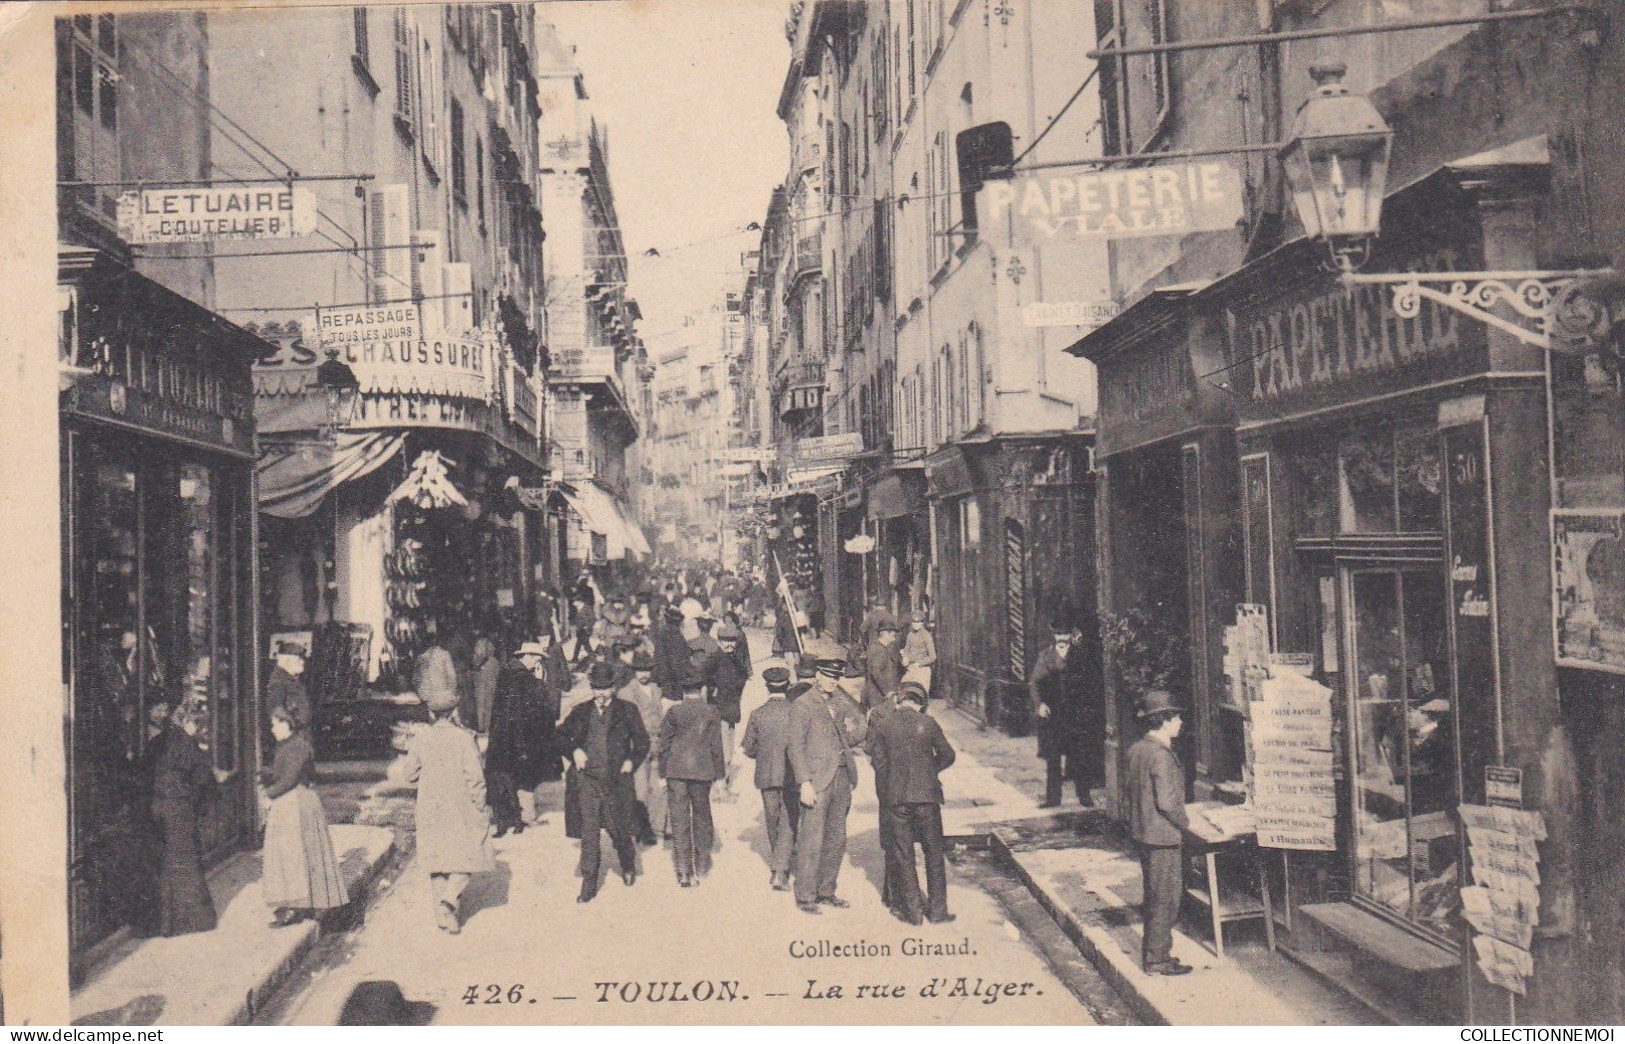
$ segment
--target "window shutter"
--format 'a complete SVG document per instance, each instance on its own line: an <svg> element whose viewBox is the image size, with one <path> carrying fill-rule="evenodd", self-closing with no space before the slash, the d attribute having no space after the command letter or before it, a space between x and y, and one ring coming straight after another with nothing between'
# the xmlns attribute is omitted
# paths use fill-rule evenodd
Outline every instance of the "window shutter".
<svg viewBox="0 0 1625 1044"><path fill-rule="evenodd" d="M443 266L443 278L446 310L445 311L447 332L458 335L474 330L474 311L472 295L472 266L468 263L448 263Z"/></svg>
<svg viewBox="0 0 1625 1044"><path fill-rule="evenodd" d="M404 184L390 184L375 190L372 195L369 222L371 245L373 249L374 296L380 302L408 300L413 294L409 188Z"/></svg>
<svg viewBox="0 0 1625 1044"><path fill-rule="evenodd" d="M445 329L446 304L444 282L443 247L440 230L419 230L414 233L415 287L422 301L420 309L424 336L429 338L440 335Z"/></svg>

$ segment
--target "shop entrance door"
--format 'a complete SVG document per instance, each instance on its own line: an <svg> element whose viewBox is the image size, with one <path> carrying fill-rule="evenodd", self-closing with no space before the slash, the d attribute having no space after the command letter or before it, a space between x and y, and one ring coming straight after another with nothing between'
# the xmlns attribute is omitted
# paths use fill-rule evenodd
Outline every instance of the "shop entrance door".
<svg viewBox="0 0 1625 1044"><path fill-rule="evenodd" d="M1459 903L1460 851L1456 817L1455 722L1449 670L1445 586L1437 565L1347 566L1342 569L1348 669L1345 673L1349 773L1352 893L1357 901L1452 945L1460 945L1452 916Z"/></svg>

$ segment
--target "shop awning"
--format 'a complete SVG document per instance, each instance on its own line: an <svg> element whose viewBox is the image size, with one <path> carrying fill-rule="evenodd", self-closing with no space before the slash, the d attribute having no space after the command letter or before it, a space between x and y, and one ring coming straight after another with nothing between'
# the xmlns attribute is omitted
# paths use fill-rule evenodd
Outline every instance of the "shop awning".
<svg viewBox="0 0 1625 1044"><path fill-rule="evenodd" d="M869 488L867 499L867 517L878 520L917 515L924 511L924 490L925 480L922 470L886 475Z"/></svg>
<svg viewBox="0 0 1625 1044"><path fill-rule="evenodd" d="M629 552L635 559L651 554L651 549L640 527L631 521L625 510L609 492L593 483L574 483L559 486L560 493L581 518L587 528L606 537L607 557L612 560L622 558Z"/></svg>
<svg viewBox="0 0 1625 1044"><path fill-rule="evenodd" d="M384 432L340 434L332 447L308 443L292 445L267 442L256 465L258 485L259 509L266 514L287 519L306 517L312 513L327 493L341 484L364 476L379 467L402 449L405 434Z"/></svg>

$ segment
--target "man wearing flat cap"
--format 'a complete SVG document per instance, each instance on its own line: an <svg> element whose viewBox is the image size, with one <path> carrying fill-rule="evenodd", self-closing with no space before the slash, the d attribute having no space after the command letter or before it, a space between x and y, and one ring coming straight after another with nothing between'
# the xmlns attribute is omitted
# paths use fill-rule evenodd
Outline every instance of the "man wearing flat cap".
<svg viewBox="0 0 1625 1044"><path fill-rule="evenodd" d="M582 844L580 865L583 885L577 902L588 903L596 896L599 883L601 831L608 831L614 845L625 885L632 886L636 876L636 858L632 832L635 797L634 774L648 756L650 742L637 707L614 696L614 671L607 663L593 665L588 677L593 697L575 706L561 726L561 749L569 752L566 800L575 802Z"/></svg>
<svg viewBox="0 0 1625 1044"><path fill-rule="evenodd" d="M791 707L787 697L791 682L789 669L775 665L761 672L769 698L754 710L747 722L742 742L743 754L755 760L754 783L762 797L764 823L770 850L770 886L777 891L789 890L790 871L800 807L788 753Z"/></svg>
<svg viewBox="0 0 1625 1044"><path fill-rule="evenodd" d="M944 798L938 774L953 764L956 755L937 722L923 711L928 697L922 686L912 682L902 684L895 709L875 723L867 745L874 770L890 866L896 874L893 908L901 920L918 925L924 918L938 924L954 919L947 909L945 857L941 808ZM926 902L922 902L913 852L917 842L924 856L927 883Z"/></svg>
<svg viewBox="0 0 1625 1044"><path fill-rule="evenodd" d="M1147 732L1128 750L1127 795L1129 829L1139 853L1144 888L1142 966L1147 974L1174 976L1190 973L1192 968L1171 956L1172 931L1179 912L1183 888L1182 832L1188 827L1184 770L1171 745L1182 728L1181 710L1170 693L1154 689L1143 695L1137 716Z"/></svg>
<svg viewBox="0 0 1625 1044"><path fill-rule="evenodd" d="M821 906L844 908L851 904L836 894L838 875L846 844L846 823L856 779L854 748L866 738L866 723L856 702L839 690L838 679L846 672L844 661L825 659L819 661L817 686L791 704L789 758L803 808L795 843L795 893L798 909L811 914L821 913Z"/></svg>

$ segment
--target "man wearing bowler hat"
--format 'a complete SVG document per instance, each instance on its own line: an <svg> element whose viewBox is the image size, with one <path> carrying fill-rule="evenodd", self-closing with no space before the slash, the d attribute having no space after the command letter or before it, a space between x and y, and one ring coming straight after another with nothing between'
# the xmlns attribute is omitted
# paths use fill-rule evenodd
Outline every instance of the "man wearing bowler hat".
<svg viewBox="0 0 1625 1044"><path fill-rule="evenodd" d="M589 902L596 896L599 882L601 831L608 831L615 847L624 883L630 887L636 878L636 857L633 836L635 793L633 777L648 755L650 744L638 707L614 697L614 670L606 663L597 663L588 674L593 697L575 706L561 726L561 749L568 752L567 800L576 802L582 846L580 864L582 884L578 902Z"/></svg>
<svg viewBox="0 0 1625 1044"><path fill-rule="evenodd" d="M862 697L865 710L871 710L887 700L901 683L905 671L897 646L899 632L897 621L888 614L876 622L874 639L864 656L866 682Z"/></svg>
<svg viewBox="0 0 1625 1044"><path fill-rule="evenodd" d="M1040 653L1030 673L1028 687L1040 758L1046 763L1046 793L1040 807L1057 807L1061 802L1064 779L1071 779L1080 805L1092 807L1092 788L1104 782L1104 704L1101 663L1097 642L1084 637L1066 620L1058 620L1050 627L1054 642Z"/></svg>
<svg viewBox="0 0 1625 1044"><path fill-rule="evenodd" d="M852 749L866 738L866 724L857 703L838 688L846 665L838 659L819 660L816 686L791 704L789 754L791 768L798 785L801 816L795 844L795 894L798 910L819 915L822 906L845 908L851 904L836 894L837 880L846 845L846 823L856 779L856 764Z"/></svg>
<svg viewBox="0 0 1625 1044"><path fill-rule="evenodd" d="M1144 890L1142 966L1147 974L1175 976L1187 974L1194 969L1171 956L1172 931L1179 912L1183 888L1183 830L1189 825L1185 805L1185 773L1172 745L1182 726L1181 712L1172 695L1159 689L1145 693L1137 716L1148 731L1129 749L1127 798L1129 826L1140 857Z"/></svg>

